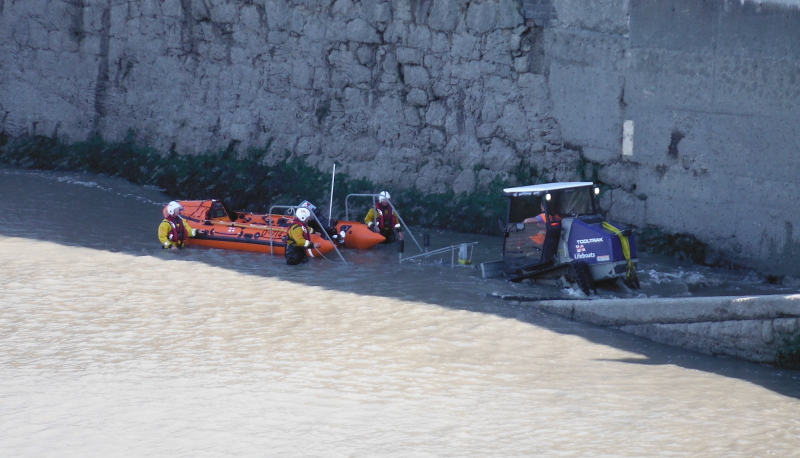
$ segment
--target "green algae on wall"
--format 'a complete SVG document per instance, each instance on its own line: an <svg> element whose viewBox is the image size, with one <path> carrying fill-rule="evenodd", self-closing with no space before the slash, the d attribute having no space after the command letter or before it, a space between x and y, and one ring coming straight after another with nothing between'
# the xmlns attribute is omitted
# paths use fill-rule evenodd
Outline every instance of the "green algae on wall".
<svg viewBox="0 0 800 458"><path fill-rule="evenodd" d="M131 140L136 136L132 134L123 142L107 142L98 136L85 141L66 144L56 139L42 136L11 138L5 135L0 136L0 162L31 168L49 170L80 171L121 177L135 184L157 186L169 196L178 199L221 199L237 210L268 212L271 206L299 204L303 200L326 204L330 198L331 176L309 165L285 150L278 161L268 147L237 153L232 149L195 155L180 155L173 152L163 154L151 148L138 145ZM506 205L501 189L512 184L495 178L482 192L456 194L452 192L436 194L425 193L415 188L392 191L394 203L407 223L417 226L446 228L465 232L489 234L499 233L496 220L504 214ZM353 179L343 173L337 173L333 199L339 209L348 195L355 193L378 193L382 185L363 179ZM360 219L368 203L356 208L360 211L350 215L352 219Z"/></svg>
<svg viewBox="0 0 800 458"><path fill-rule="evenodd" d="M225 150L195 155L182 155L172 152L164 154L151 148L135 144L133 132L126 140L118 143L108 142L97 136L85 141L66 144L56 139L42 136L15 138L0 134L0 162L36 169L81 171L122 177L135 184L158 186L169 196L178 199L204 199L213 198L223 200L233 209L267 213L272 205L295 205L305 200L325 205L330 199L331 176L309 165L286 150L277 155L270 151L270 142L263 148L236 153L232 146ZM520 168L506 179L496 178L479 191L468 193L426 193L416 188L392 190L393 202L407 223L416 226L441 228L470 233L500 235L499 219L504 220L507 204L502 188L520 184L533 184L548 181L552 171L529 166ZM707 245L688 234L671 234L654 227L636 228L638 251L671 255L697 264L724 267L737 267L713 258ZM352 179L345 173L337 173L333 199L337 209L342 209L347 195L377 193L384 190L382 184L363 179ZM585 160L577 164L576 173L582 179L597 181L597 165ZM361 219L371 203L367 200L360 200L348 216L352 219ZM332 217L344 218L343 212Z"/></svg>

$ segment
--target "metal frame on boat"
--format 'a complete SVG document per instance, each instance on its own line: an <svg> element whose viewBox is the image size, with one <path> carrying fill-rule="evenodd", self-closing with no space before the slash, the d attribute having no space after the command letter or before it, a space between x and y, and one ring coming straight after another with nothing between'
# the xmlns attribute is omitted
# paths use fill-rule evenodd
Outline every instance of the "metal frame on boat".
<svg viewBox="0 0 800 458"><path fill-rule="evenodd" d="M282 217L274 220L275 215L263 215L251 213L233 212L221 201L214 199L192 201L178 201L184 208L182 216L190 226L198 231L197 235L186 240L186 244L206 247L260 252L281 255L285 253L288 230L291 225L291 218ZM308 249L310 256L324 255L336 249L335 244L316 234L311 234L312 242L320 244L320 248Z"/></svg>
<svg viewBox="0 0 800 458"><path fill-rule="evenodd" d="M411 230L405 222L391 201L387 199L388 203L391 207L394 214L397 218L403 228L407 232L418 248L420 252L424 251L414 236ZM345 218L349 220L349 199L352 197L372 197L372 207L376 204L379 194L374 194L353 193L345 197ZM356 223L360 225L364 223Z"/></svg>

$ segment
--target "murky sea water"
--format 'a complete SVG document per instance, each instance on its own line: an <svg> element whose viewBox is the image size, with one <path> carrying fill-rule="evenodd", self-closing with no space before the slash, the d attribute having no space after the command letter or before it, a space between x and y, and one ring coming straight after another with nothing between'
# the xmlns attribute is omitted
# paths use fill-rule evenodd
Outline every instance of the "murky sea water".
<svg viewBox="0 0 800 458"><path fill-rule="evenodd" d="M364 252L344 251L347 266L334 255L296 267L286 266L282 257L207 249L161 251L155 236L165 198L159 191L99 176L0 169L0 258L4 267L0 292L0 456L210 456L438 457L605 456L798 456L800 448L800 373L726 358L716 358L657 344L637 337L552 316L497 296L573 297L567 290L481 279L478 268L451 267L449 254L439 262L400 261L393 245ZM643 296L700 294L703 288L773 291L756 278L642 259ZM475 263L497 257L498 239L433 231L431 248L476 240ZM416 254L414 244L407 239L405 257Z"/></svg>

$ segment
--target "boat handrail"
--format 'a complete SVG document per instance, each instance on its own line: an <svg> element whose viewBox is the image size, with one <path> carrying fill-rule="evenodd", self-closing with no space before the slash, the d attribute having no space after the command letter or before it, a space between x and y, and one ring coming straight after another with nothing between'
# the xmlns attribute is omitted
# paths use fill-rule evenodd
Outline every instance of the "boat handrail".
<svg viewBox="0 0 800 458"><path fill-rule="evenodd" d="M313 219L320 223L320 228L321 226L323 230L321 232L327 240L331 242L336 252L343 262L347 265L347 263L340 251L338 250L337 243L333 241L325 228L322 224L316 217L313 211L309 212ZM275 205L271 207L270 206L269 215L275 215L274 209L291 209L295 211L299 208L305 208L294 205ZM268 226L270 229L270 246L271 254L273 254L272 229L273 230L272 218L268 218L269 223Z"/></svg>
<svg viewBox="0 0 800 458"><path fill-rule="evenodd" d="M424 252L423 248L420 245L414 236L412 232L392 203L390 199L388 202L392 209L394 214L398 219L400 223L405 229L411 237L414 242L418 248L420 252ZM345 199L345 220L350 221L349 214L349 210L348 199L351 197L373 197L373 207L379 194L366 194L354 193L348 195Z"/></svg>
<svg viewBox="0 0 800 458"><path fill-rule="evenodd" d="M345 220L350 221L349 214L349 206L348 202L351 197L373 197L373 207L379 194L365 194L355 193L353 194L349 194L345 199Z"/></svg>

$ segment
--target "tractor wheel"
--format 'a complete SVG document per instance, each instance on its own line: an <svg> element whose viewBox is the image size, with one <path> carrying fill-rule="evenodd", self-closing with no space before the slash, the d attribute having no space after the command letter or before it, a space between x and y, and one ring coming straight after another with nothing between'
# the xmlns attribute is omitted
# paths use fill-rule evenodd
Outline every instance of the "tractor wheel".
<svg viewBox="0 0 800 458"><path fill-rule="evenodd" d="M624 277L623 282L624 280L625 285L631 289L640 289L640 282L636 273L637 272L631 272L633 273L629 276Z"/></svg>
<svg viewBox="0 0 800 458"><path fill-rule="evenodd" d="M593 283L588 265L584 262L572 262L569 266L569 277L572 282L577 284L584 293L588 296L590 296L594 288Z"/></svg>

